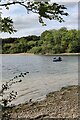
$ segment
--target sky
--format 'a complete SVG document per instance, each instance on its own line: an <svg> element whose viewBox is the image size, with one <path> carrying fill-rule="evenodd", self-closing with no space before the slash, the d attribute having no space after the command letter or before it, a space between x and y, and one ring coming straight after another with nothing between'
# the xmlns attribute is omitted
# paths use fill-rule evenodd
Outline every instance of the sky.
<svg viewBox="0 0 80 120"><path fill-rule="evenodd" d="M67 27L67 29L78 29L78 0L74 0L70 1L71 0L65 0L65 2L61 0L51 0L52 3L53 1L58 3L61 4L65 5L65 7L67 7L66 13L67 11L69 14L69 15L67 18L65 15L64 20L66 21L62 23L58 23L60 22L54 20L50 21L51 20L45 20L45 24L46 22L47 26L42 26L38 21L38 15L30 12L30 15L29 13L28 15L26 10L23 6L17 5L11 5L9 10L7 10L4 8L2 8L2 12L1 16L4 17L9 17L13 19L14 25L13 23L15 30L16 28L17 32L13 34L9 35L11 34L5 33L0 33L1 38L16 37L21 37L31 35L37 35L37 36L41 35L42 32L46 30L55 29L60 29L62 27ZM5 1L7 0L3 0Z"/></svg>

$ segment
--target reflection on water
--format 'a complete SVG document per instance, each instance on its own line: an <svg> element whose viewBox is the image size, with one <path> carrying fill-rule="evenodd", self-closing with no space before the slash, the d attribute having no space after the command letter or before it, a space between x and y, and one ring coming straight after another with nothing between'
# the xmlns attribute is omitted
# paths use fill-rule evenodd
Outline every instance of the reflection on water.
<svg viewBox="0 0 80 120"><path fill-rule="evenodd" d="M34 100L44 98L45 95L50 92L56 90L60 89L63 86L71 85L76 84L78 84L78 56L63 56L63 61L61 62L53 62L53 56L41 56L33 55L35 56L19 55L3 55L2 60L2 76L3 82L7 81L14 77L14 76L18 75L22 72L26 72L29 71L29 74L26 75L23 80L22 83L18 83L14 85L10 88L10 90L15 88L16 91L18 91L18 96L14 102L17 103L24 102L30 99L31 97Z"/></svg>

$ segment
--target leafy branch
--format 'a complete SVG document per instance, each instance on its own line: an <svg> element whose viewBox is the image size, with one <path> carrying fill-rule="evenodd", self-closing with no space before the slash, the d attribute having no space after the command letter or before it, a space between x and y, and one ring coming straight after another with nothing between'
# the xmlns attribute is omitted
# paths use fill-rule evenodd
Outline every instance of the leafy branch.
<svg viewBox="0 0 80 120"><path fill-rule="evenodd" d="M1 32L4 32L2 31L7 32L11 34L12 32L16 32L16 31L13 26L13 21L14 20L10 19L10 17L6 17L8 18L3 18L2 20L2 17L0 23L1 21Z"/></svg>
<svg viewBox="0 0 80 120"><path fill-rule="evenodd" d="M9 9L9 6L12 5L18 4L24 7L25 8L26 8L28 15L30 11L39 15L39 22L44 26L46 25L43 20L43 18L45 18L51 20L56 20L60 22L64 22L64 20L62 16L65 15L63 16L68 16L68 13L64 11L66 10L64 9L68 9L63 5L60 5L56 3L50 4L52 3L41 1L43 2L28 1L26 0L26 3L25 1L19 2L20 1L11 2L0 4L1 7L6 7L6 9ZM2 27L2 32L9 32L11 34L12 32L16 32L13 27L13 23L12 18L11 20L8 16L8 18L5 18L1 20L1 24L3 24Z"/></svg>
<svg viewBox="0 0 80 120"><path fill-rule="evenodd" d="M8 104L16 98L17 94L17 92L13 91L12 90L9 94L6 98L3 98L3 97L5 93L5 90L6 92L9 88L10 90L10 87L14 84L22 82L22 79L16 80L14 79L25 77L25 75L26 75L30 72L24 72L26 73L22 73L19 75L14 77L14 78L3 84L2 83L2 88L0 92L0 96L2 96L2 103L4 108L7 107ZM15 81L14 82L14 80L15 80Z"/></svg>

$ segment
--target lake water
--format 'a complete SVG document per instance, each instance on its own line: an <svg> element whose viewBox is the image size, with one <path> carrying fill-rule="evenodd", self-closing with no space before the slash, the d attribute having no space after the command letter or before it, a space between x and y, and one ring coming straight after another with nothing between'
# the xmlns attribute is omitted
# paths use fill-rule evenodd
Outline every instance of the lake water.
<svg viewBox="0 0 80 120"><path fill-rule="evenodd" d="M2 79L2 82L8 81L14 77L14 76L18 75L22 72L26 72L29 71L29 74L28 74L24 77L22 82L14 85L10 88L10 90L14 90L18 92L18 95L15 101L13 102L16 104L21 103L27 101L31 98L34 100L38 100L42 99L50 92L57 90L59 90L61 87L71 85L77 85L78 83L78 56L62 56L63 61L59 62L53 62L53 57L55 56L48 56L30 55L3 55L2 58L2 64L0 64L0 65L2 69L2 78L1 75L1 71L0 74L0 85ZM0 55L0 59L1 61L1 57Z"/></svg>

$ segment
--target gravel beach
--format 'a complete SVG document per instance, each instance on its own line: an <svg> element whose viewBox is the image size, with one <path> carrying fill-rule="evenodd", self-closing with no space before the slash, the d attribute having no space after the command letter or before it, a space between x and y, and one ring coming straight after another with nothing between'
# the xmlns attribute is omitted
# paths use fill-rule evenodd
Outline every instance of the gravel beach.
<svg viewBox="0 0 80 120"><path fill-rule="evenodd" d="M79 115L79 96L80 86L74 85L75 86L70 86L61 88L59 91L52 92L47 95L45 99L41 101L37 101L35 102L31 100L28 102L21 104L18 105L12 108L8 108L5 112L5 113L9 114L11 118L15 119L17 118L21 118L21 120L23 119L36 120L44 120L46 118L47 120L51 118L74 118L72 119L76 118L76 120L78 119Z"/></svg>

